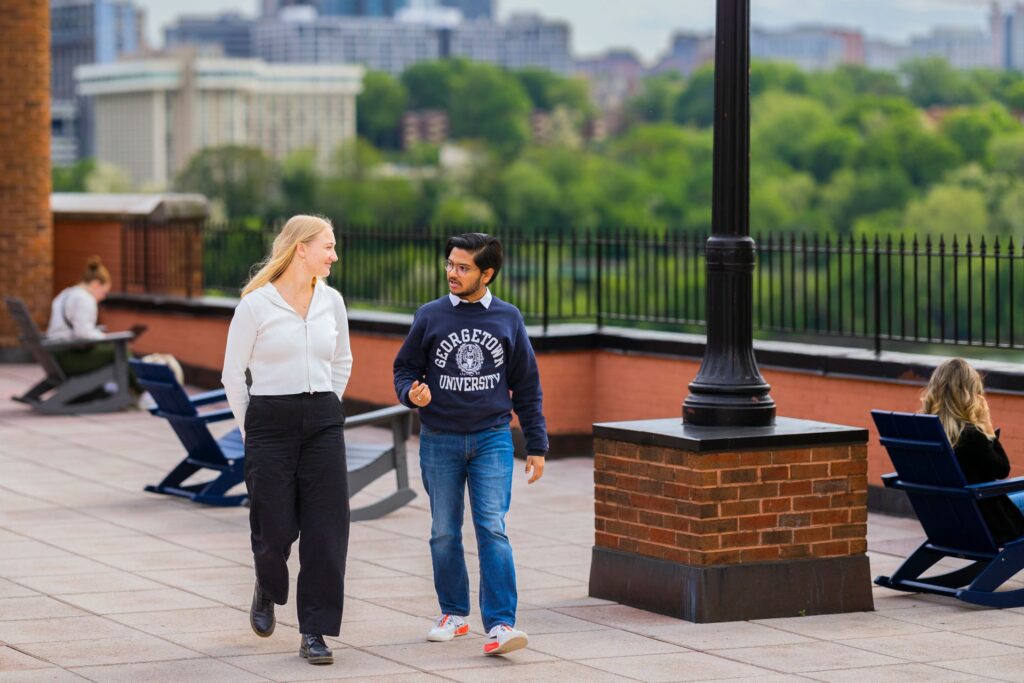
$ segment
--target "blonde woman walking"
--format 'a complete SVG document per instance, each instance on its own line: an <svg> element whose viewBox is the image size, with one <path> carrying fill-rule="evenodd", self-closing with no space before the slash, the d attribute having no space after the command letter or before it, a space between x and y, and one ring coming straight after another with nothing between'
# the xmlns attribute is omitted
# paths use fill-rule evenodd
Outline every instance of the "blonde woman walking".
<svg viewBox="0 0 1024 683"><path fill-rule="evenodd" d="M322 636L339 636L343 607L343 588L350 522L343 424L342 398L352 367L346 309L341 294L323 282L337 258L332 225L324 218L300 215L291 217L273 243L272 252L244 288L229 329L222 382L245 441L245 478L250 501L250 525L256 580L249 622L258 636L269 637L275 628L274 604L286 604L289 590L288 559L292 544L298 537L300 567L297 589L297 607L301 641L299 654L313 664L333 664L333 655ZM246 369L252 377L251 387L246 389Z"/></svg>
<svg viewBox="0 0 1024 683"><path fill-rule="evenodd" d="M1011 473L1009 460L999 440L999 433L993 427L981 377L977 371L962 358L953 358L943 362L935 369L922 396L922 412L938 416L953 448L961 470L969 484L983 483L1005 478ZM1018 538L1024 533L1024 493L979 500L979 508L997 542Z"/></svg>

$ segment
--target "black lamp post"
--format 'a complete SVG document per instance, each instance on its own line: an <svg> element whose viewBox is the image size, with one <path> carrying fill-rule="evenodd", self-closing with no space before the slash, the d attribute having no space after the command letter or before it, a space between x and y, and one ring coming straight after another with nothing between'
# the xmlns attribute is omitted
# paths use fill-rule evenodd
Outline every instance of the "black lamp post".
<svg viewBox="0 0 1024 683"><path fill-rule="evenodd" d="M758 370L752 347L752 277L756 256L755 243L749 235L749 173L750 155L749 90L750 48L750 0L717 0L712 231L706 246L707 292L707 342L701 367L683 404L683 423L698 426L767 426L775 423L775 404L769 393L770 388Z"/></svg>

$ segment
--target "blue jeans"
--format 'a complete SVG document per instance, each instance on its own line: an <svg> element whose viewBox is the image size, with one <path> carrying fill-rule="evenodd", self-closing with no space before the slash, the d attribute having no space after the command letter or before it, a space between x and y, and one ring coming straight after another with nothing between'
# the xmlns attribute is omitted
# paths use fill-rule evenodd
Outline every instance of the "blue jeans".
<svg viewBox="0 0 1024 683"><path fill-rule="evenodd" d="M435 587L442 613L467 617L470 611L469 583L462 538L465 492L468 483L471 512L477 539L480 568L480 604L485 630L502 623L514 627L517 603L517 595L513 553L505 528L505 516L510 506L513 469L513 445L508 425L472 433L436 431L423 425L420 434L420 462L422 479L430 500L432 523L430 544Z"/></svg>

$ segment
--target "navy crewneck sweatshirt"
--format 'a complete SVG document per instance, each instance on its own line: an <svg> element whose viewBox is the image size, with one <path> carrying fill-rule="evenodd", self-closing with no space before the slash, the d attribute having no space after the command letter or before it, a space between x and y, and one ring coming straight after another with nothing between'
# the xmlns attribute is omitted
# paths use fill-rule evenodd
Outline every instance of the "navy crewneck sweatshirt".
<svg viewBox="0 0 1024 683"><path fill-rule="evenodd" d="M528 455L544 455L548 448L546 425L542 410L542 393L535 355L527 335L522 315L516 307L493 296L489 309L478 303L461 303L454 307L447 295L422 306L415 314L411 329L394 362L394 383L397 396L402 403L416 409L407 396L415 380L428 384L431 394L430 405L418 409L421 421L430 429L453 432L473 432L509 424L514 409L525 435Z"/></svg>

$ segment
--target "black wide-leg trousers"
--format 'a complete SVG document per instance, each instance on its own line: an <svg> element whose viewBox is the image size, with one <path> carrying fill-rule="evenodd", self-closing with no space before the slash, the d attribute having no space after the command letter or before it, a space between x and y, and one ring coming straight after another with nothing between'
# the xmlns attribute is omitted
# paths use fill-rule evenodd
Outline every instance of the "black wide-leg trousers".
<svg viewBox="0 0 1024 683"><path fill-rule="evenodd" d="M339 636L343 610L345 572L350 519L343 425L345 418L340 400L332 391L281 396L252 396L245 418L245 479L250 502L251 541L257 579L265 592L278 604L286 604L289 591L288 560L293 542L298 538L300 567L297 585L297 608L300 633Z"/></svg>

